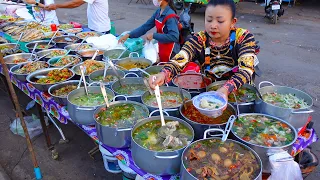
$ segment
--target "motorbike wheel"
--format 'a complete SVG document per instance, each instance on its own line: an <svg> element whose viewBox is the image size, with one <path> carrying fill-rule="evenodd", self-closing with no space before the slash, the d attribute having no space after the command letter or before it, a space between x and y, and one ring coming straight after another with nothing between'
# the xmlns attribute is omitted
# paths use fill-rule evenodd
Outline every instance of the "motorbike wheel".
<svg viewBox="0 0 320 180"><path fill-rule="evenodd" d="M278 12L276 11L273 12L272 22L273 24L277 24L278 18Z"/></svg>
<svg viewBox="0 0 320 180"><path fill-rule="evenodd" d="M177 10L182 10L183 8L183 2L180 1L182 0L173 0L174 5Z"/></svg>

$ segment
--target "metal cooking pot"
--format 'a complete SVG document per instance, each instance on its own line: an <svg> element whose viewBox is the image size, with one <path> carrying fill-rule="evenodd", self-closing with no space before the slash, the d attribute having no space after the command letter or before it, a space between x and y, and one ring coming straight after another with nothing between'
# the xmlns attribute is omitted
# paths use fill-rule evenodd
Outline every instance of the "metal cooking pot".
<svg viewBox="0 0 320 180"><path fill-rule="evenodd" d="M158 65L156 66L151 66L145 69L145 71L151 75L156 74L157 74L162 70L164 66ZM148 76L146 74L142 73L142 77L144 78L148 78Z"/></svg>
<svg viewBox="0 0 320 180"><path fill-rule="evenodd" d="M99 141L108 146L118 148L129 148L131 144L131 133L132 127L130 128L122 128L120 129L103 125L99 123L95 117L100 112L102 107L100 107L95 111L94 116L96 127L98 137ZM140 103L132 101L117 101L110 103L110 107L121 104L134 104L139 106L143 108L148 115L150 113L149 112L148 108L144 105Z"/></svg>
<svg viewBox="0 0 320 180"><path fill-rule="evenodd" d="M60 56L66 54L67 52L68 51L64 49L60 49L56 48L58 49L54 48L56 49L49 49L40 51L36 53L37 57L38 58L43 57L43 58L39 61L48 61L51 57L52 59L52 56L49 54L47 54L54 51L58 51L61 52L61 55L58 55ZM53 56L53 57L57 57L57 56ZM44 57L42 56L46 56Z"/></svg>
<svg viewBox="0 0 320 180"><path fill-rule="evenodd" d="M255 105L255 101L250 101L252 102L247 102L239 103L239 109L240 113L251 113L256 111L254 111ZM208 91L213 87L217 87L219 88L223 86L223 84L227 81L217 81L207 86L206 91ZM256 88L249 84L244 84L243 87L247 88L255 92L256 92ZM230 102L229 100L229 104L230 103L234 106L236 106L237 103L235 102ZM231 93L230 95L232 95Z"/></svg>
<svg viewBox="0 0 320 180"><path fill-rule="evenodd" d="M46 76L50 71L59 69L61 68L48 68L44 69L41 69L29 74L26 78L27 82L31 84L37 89L44 92L47 92L48 90L52 85L61 83L69 80L73 78L75 72L70 69L69 70L72 74L69 78L63 81L58 82L49 84L44 84L36 83L35 81L37 80L36 76L43 75L45 75Z"/></svg>
<svg viewBox="0 0 320 180"><path fill-rule="evenodd" d="M197 178L187 171L187 168L184 163L184 157L188 155L186 154L191 148L195 146L195 144L199 144L202 142L214 139L219 139L221 138L213 137L211 138L206 138L198 140L189 145L183 152L181 158L181 166L180 175L180 179L185 180L197 180ZM226 142L227 143L231 142L237 144L241 145L244 149L251 152L255 157L258 161L260 166L260 172L256 178L253 179L256 180L262 180L262 165L261 160L257 153L252 149L244 144L233 140L227 139Z"/></svg>
<svg viewBox="0 0 320 180"><path fill-rule="evenodd" d="M111 88L114 93L115 92L116 95L121 95L126 96L128 100L142 103L141 98L142 94L140 95L130 95L122 94L116 91L115 89L118 89L120 86L119 80L115 82L111 85ZM133 84L137 84L143 86L145 86L143 80L143 78L137 77L126 77L120 80L122 85L129 86Z"/></svg>
<svg viewBox="0 0 320 180"><path fill-rule="evenodd" d="M66 56L60 56L52 58L47 61L50 66L55 67L63 67L64 65L62 66L54 66L55 63L62 57L73 57L78 60L76 61L71 65L70 66L76 65L82 62L82 60L79 56L75 55L68 55ZM68 64L64 64L66 65Z"/></svg>
<svg viewBox="0 0 320 180"><path fill-rule="evenodd" d="M65 46L76 43L80 40L78 37L75 36L66 35L62 36L61 36L53 38L53 43L54 41L57 47L63 49ZM67 41L66 39L68 38L72 40L71 41Z"/></svg>
<svg viewBox="0 0 320 180"><path fill-rule="evenodd" d="M165 108L163 105L163 109L171 116L178 117L180 117L179 109L180 105L172 108ZM150 93L151 92L147 91L142 95L141 100L142 98L142 103L147 106L150 111L153 111L159 109L157 105L155 106L150 105L146 104L146 97L150 95ZM165 87L167 86L161 86L160 89L161 92L175 92L180 98L180 93L179 88L175 87L169 87L171 86ZM185 98L191 99L191 97L190 93L185 90L182 90ZM156 102L156 99L155 100Z"/></svg>
<svg viewBox="0 0 320 180"><path fill-rule="evenodd" d="M304 99L307 103L309 106L305 109L298 109L284 108L267 103L260 99L259 98L256 102L256 107L255 105L256 112L267 114L277 117L286 121L291 124L291 125L297 129L304 126L305 124L308 120L308 118L313 111L311 108L313 105L313 100L310 95L300 90L284 86L276 86L270 82L266 81L262 81L264 82L259 83L259 91L261 95L274 92L284 94L289 94L289 93L293 94L299 98ZM271 85L272 86L261 87L261 85L267 83Z"/></svg>
<svg viewBox="0 0 320 180"><path fill-rule="evenodd" d="M206 85L208 85L212 83L212 80L210 78L206 77L203 75L199 73L193 72L185 72L187 73L180 74L173 78L173 80L171 81L174 86L178 86L177 82L179 82L181 78L185 78L189 76L196 76L200 77L202 83L202 77L200 76L203 76L203 78L206 83ZM206 89L205 87L201 88L191 88L187 87L182 83L180 83L179 86L184 89L188 91L191 95L193 97L201 93L206 91ZM185 80L181 81L184 82L185 82ZM195 82L195 83L199 83L199 82Z"/></svg>
<svg viewBox="0 0 320 180"><path fill-rule="evenodd" d="M38 43L38 45L48 45L48 44L50 40L41 40L37 41L34 41L30 42L25 45L28 49L28 50L31 54L36 43ZM52 41L51 40L49 47L47 49L53 48L55 47L55 43ZM38 48L36 46L35 51L36 52L38 52L44 50L46 49Z"/></svg>
<svg viewBox="0 0 320 180"><path fill-rule="evenodd" d="M18 43L17 47L16 44L17 43L3 43L5 44L0 44L0 49L3 49L1 50L0 50L4 57L8 55L19 53L23 53L22 50L18 49L20 48L20 46ZM16 46L16 48L15 50L14 48Z"/></svg>
<svg viewBox="0 0 320 180"><path fill-rule="evenodd" d="M89 76L89 83L97 83L97 84L101 82L99 81L92 80L95 78L99 76L103 76L104 72L104 70L99 70L92 72ZM109 70L106 70L106 77L107 75L111 75L115 77L116 77L116 76L115 72L111 69L107 69ZM119 76L122 78L126 75L125 74L124 72L120 70L116 70ZM111 84L116 81L112 81L108 82L102 82L109 88L111 88Z"/></svg>
<svg viewBox="0 0 320 180"><path fill-rule="evenodd" d="M80 66L84 64L84 62L82 62L72 67L72 69L75 73L75 77L78 79L80 79L81 76L80 71ZM89 74L88 74L85 72L84 71L86 81L90 82L89 81ZM102 64L104 65L102 66L106 65L102 62L97 61Z"/></svg>
<svg viewBox="0 0 320 180"><path fill-rule="evenodd" d="M53 93L54 91L59 89L68 85L73 85L78 86L79 82L79 80L72 80L68 81L61 83L53 85L48 89L48 93L53 97L54 101L61 105L66 106L68 103L67 96L57 96L53 95ZM88 83L87 84L88 86Z"/></svg>
<svg viewBox="0 0 320 180"><path fill-rule="evenodd" d="M109 57L109 59L114 60L118 60L119 55L126 49L111 49L106 51L105 50L103 57L104 55L104 59L105 58ZM124 58L125 58L129 57L130 51L126 50L119 59Z"/></svg>
<svg viewBox="0 0 320 180"><path fill-rule="evenodd" d="M130 64L137 63L141 62L140 63L148 64L149 65L145 68L139 68L143 70L144 70L152 65L152 62L150 60L143 58L123 58L125 59L121 59L115 62L116 66L121 68L122 67L121 71L122 69L126 74L130 72L137 74L140 78L142 76L141 71L138 70L134 68L129 70L125 69L122 65L124 64L128 64L128 63Z"/></svg>
<svg viewBox="0 0 320 180"><path fill-rule="evenodd" d="M184 110L184 106L182 104L179 109L180 113L182 117L182 119L186 120L193 128L195 132L195 138L196 140L204 138L203 137L204 132L208 129L216 128L220 129L224 129L227 123L227 119L225 123L219 124L202 124L194 121L186 117L182 112ZM227 109L230 110L232 113L233 111L232 115L236 115L236 109L229 103L228 102ZM189 100L185 102L187 103L185 104L191 104L193 107L192 100Z"/></svg>
<svg viewBox="0 0 320 180"><path fill-rule="evenodd" d="M80 44L81 43L77 43L69 45L68 45L63 48L67 50L73 49L69 52L69 54L76 55L78 54L76 53L82 49L78 48L79 49L75 50ZM93 44L88 43L84 43L80 46L87 45L91 46L90 47L89 49L92 49L93 48Z"/></svg>
<svg viewBox="0 0 320 180"><path fill-rule="evenodd" d="M29 74L19 74L15 72L16 70L20 69L25 65L29 63L29 62L26 63L18 64L14 66L10 69L10 73L18 80L22 82L27 82L27 80L26 79ZM49 67L48 63L43 61L39 61L40 63L47 64L47 67Z"/></svg>
<svg viewBox="0 0 320 180"><path fill-rule="evenodd" d="M31 57L31 53L17 53L19 54L14 54L6 56L3 58L8 68L9 69L18 64L23 64L27 62L15 63L13 63L14 60L22 58L28 60L29 58L32 60L28 62L34 61L36 57L37 56L33 54Z"/></svg>
<svg viewBox="0 0 320 180"><path fill-rule="evenodd" d="M280 122L284 123L290 127L290 128L294 133L294 138L292 142L284 146L280 147L269 147L253 144L249 142L245 141L238 136L238 135L234 133L233 129L231 130L232 134L231 137L237 141L238 141L247 145L254 150L258 154L261 159L263 166L263 172L266 173L270 173L271 171L271 167L269 162L269 158L268 156L273 154L276 153L284 151L290 151L297 138L297 132L294 127L287 122L285 121L270 115L255 113L250 113L246 114L240 114L239 117L242 117L250 115L262 115Z"/></svg>
<svg viewBox="0 0 320 180"><path fill-rule="evenodd" d="M157 175L171 175L179 173L180 169L181 161L181 157L182 153L186 146L180 149L173 151L165 151L161 152L149 150L141 146L133 139L131 133L131 151L132 157L136 165L143 170L149 173ZM132 130L132 133L139 127L148 122L156 120L160 120L159 116L154 117L150 117L142 120L137 123ZM191 130L193 136L191 142L193 141L194 131L190 125L186 122L176 117L169 116L164 118L168 120L178 121L189 129Z"/></svg>
<svg viewBox="0 0 320 180"><path fill-rule="evenodd" d="M70 100L73 98L86 95L84 87L74 90L68 94L67 101L68 99L67 108L71 120L79 124L86 125L91 125L95 124L94 113L96 109L107 105L103 104L104 105L90 106L79 106L71 103ZM101 93L101 91L100 86L89 86L88 89L88 93ZM106 88L107 95L108 94L113 96L114 98L114 94L110 89Z"/></svg>
<svg viewBox="0 0 320 180"><path fill-rule="evenodd" d="M78 55L82 57L83 61L87 60L91 60L95 53L97 49L93 48L91 49L86 49L78 51L77 52ZM97 55L94 60L98 61L102 61L103 60L103 56L104 52L103 50L99 49L99 51Z"/></svg>

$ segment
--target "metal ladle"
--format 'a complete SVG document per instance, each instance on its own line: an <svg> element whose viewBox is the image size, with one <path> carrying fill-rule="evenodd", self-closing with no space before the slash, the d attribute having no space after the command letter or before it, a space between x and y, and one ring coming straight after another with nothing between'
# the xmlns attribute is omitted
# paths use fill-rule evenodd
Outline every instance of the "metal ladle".
<svg viewBox="0 0 320 180"><path fill-rule="evenodd" d="M24 33L23 31L20 35L19 39L18 40L15 44L14 49L13 47L14 52L17 47L24 34Z"/></svg>
<svg viewBox="0 0 320 180"><path fill-rule="evenodd" d="M110 105L109 104L107 95L104 84L101 82L100 83L100 87L104 100L106 104L106 106L108 109Z"/></svg>
<svg viewBox="0 0 320 180"><path fill-rule="evenodd" d="M59 28L58 28L50 40L47 45L49 46L52 41L58 32L59 30Z"/></svg>
<svg viewBox="0 0 320 180"><path fill-rule="evenodd" d="M107 57L106 61L108 61L112 70L113 70L116 76L119 81L120 86L122 87L121 80L122 79L119 75L116 69L115 68L115 67L112 61Z"/></svg>
<svg viewBox="0 0 320 180"><path fill-rule="evenodd" d="M28 59L28 61L31 61L31 59L38 44L37 42L34 46L30 56Z"/></svg>
<svg viewBox="0 0 320 180"><path fill-rule="evenodd" d="M80 70L83 82L84 82L85 92L88 97L88 91L86 82L84 72L85 71L83 66L81 64L80 69Z"/></svg>

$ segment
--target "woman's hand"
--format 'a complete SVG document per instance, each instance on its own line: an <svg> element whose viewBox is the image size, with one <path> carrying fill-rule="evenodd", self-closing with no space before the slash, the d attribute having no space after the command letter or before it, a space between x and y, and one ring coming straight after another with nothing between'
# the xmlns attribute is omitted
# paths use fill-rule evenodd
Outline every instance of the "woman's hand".
<svg viewBox="0 0 320 180"><path fill-rule="evenodd" d="M130 34L127 34L123 36L118 40L118 43L124 43L130 36Z"/></svg>
<svg viewBox="0 0 320 180"><path fill-rule="evenodd" d="M164 84L165 82L165 74L164 72L160 72L160 73L153 75L150 76L148 82L149 80L149 86L152 88L150 89L155 89L155 86L158 85L160 86Z"/></svg>
<svg viewBox="0 0 320 180"><path fill-rule="evenodd" d="M227 89L223 87L220 88L216 91L219 92L225 95L226 100L228 101L228 96L229 94Z"/></svg>
<svg viewBox="0 0 320 180"><path fill-rule="evenodd" d="M153 38L153 33L148 34L146 36L146 40L151 41Z"/></svg>

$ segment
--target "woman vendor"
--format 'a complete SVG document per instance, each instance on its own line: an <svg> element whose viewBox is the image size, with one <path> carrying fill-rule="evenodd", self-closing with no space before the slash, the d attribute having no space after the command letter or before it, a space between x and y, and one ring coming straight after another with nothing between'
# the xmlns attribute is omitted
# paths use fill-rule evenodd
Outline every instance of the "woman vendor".
<svg viewBox="0 0 320 180"><path fill-rule="evenodd" d="M151 88L155 88L156 84L161 85L166 82L168 82L185 68L189 62L198 61L201 67L201 72L213 80L227 80L226 82L218 91L222 93L227 97L229 93L238 89L244 84L251 82L254 71L254 62L256 58L255 51L255 46L256 48L254 37L248 30L235 27L237 20L235 17L236 8L233 0L210 0L206 8L205 15L205 31L202 31L196 34L186 42L179 53L168 63L167 62L161 72L155 75L155 81L153 76L150 77L149 82Z"/></svg>
<svg viewBox="0 0 320 180"><path fill-rule="evenodd" d="M55 10L45 10L46 6L53 4L54 4L54 0L23 0L28 4L32 4L36 5L32 7L30 6L26 7L30 10L29 12L37 22L40 22L46 25L54 24L59 25L59 23Z"/></svg>
<svg viewBox="0 0 320 180"><path fill-rule="evenodd" d="M158 41L159 49L159 54L160 62L168 62L174 55L178 53L180 49L179 40L179 36L178 21L177 17L173 3L173 0L153 0L154 6L159 7L149 20L144 24L138 28L123 36L119 40L120 44L121 43L125 42L127 38L137 38L143 35L147 32L154 27L156 27L157 31L156 33L151 33L146 35L146 40L150 41L154 39Z"/></svg>

